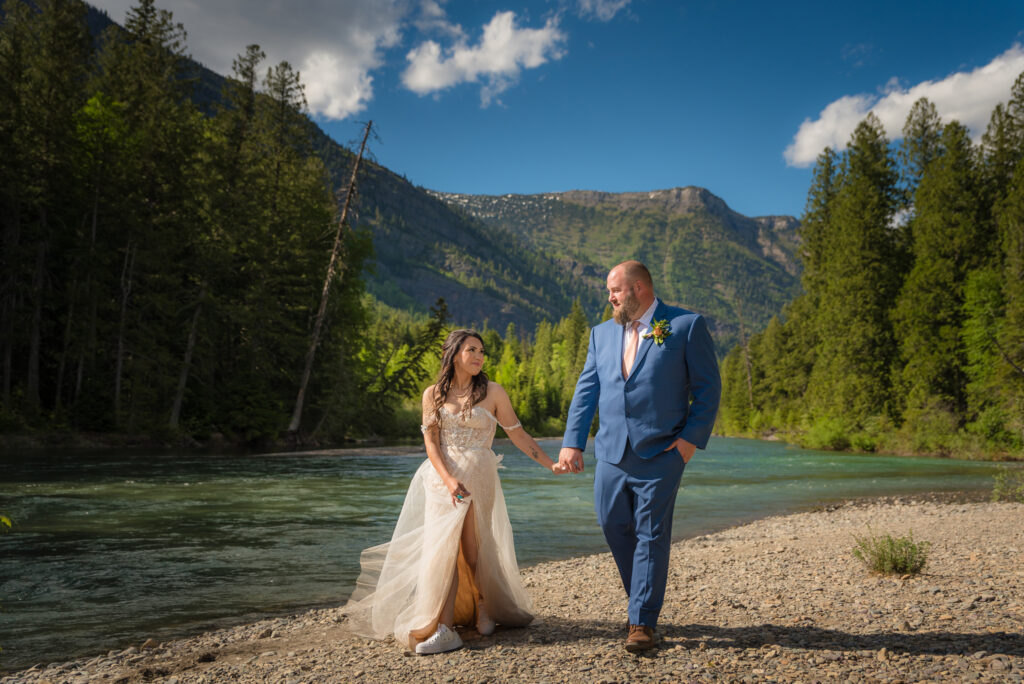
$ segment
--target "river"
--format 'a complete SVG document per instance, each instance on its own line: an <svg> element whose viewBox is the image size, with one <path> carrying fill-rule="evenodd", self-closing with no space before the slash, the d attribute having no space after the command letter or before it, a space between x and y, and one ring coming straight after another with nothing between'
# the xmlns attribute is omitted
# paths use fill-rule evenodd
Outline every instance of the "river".
<svg viewBox="0 0 1024 684"><path fill-rule="evenodd" d="M0 510L14 520L14 530L0 541L0 672L137 644L150 637L160 640L308 607L340 604L350 591L358 571L359 550L388 540L410 478L426 454L354 449L282 454L215 454L191 452L63 451L0 454ZM850 498L992 488L994 463L803 450L778 442L717 438L687 466L675 513L674 535L683 539L768 515L795 511ZM506 443L494 448L505 455L501 472L520 565L606 550L592 510L593 458L589 452L585 474L554 477ZM558 441L540 440L548 454L557 455Z"/></svg>

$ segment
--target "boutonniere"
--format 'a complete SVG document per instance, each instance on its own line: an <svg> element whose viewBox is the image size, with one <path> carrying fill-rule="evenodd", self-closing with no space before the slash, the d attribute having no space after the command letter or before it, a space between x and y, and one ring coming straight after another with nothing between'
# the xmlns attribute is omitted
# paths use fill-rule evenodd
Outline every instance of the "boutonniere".
<svg viewBox="0 0 1024 684"><path fill-rule="evenodd" d="M651 331L643 335L644 339L654 338L655 343L658 345L662 345L667 337L671 335L671 329L668 321L663 319L664 320L653 320L651 324Z"/></svg>

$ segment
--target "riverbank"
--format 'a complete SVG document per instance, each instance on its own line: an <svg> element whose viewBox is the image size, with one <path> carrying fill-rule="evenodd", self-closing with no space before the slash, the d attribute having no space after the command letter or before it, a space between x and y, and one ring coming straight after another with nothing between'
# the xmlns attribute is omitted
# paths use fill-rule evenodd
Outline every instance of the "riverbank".
<svg viewBox="0 0 1024 684"><path fill-rule="evenodd" d="M781 441L801 448L853 454L858 453L870 453L887 454L906 457L928 457L991 462L1024 462L1024 449L1010 450L1004 447L996 448L976 436L963 434L944 440L933 440L924 444L898 432L852 438L842 433L825 433L801 430L766 428L753 430L732 430L722 433L716 432L716 436L765 441Z"/></svg>
<svg viewBox="0 0 1024 684"><path fill-rule="evenodd" d="M93 658L32 668L1 678L0 682L111 682L440 681L788 681L811 678L826 681L1021 681L1024 670L1024 566L1024 504L893 499L835 505L815 511L766 519L674 544L668 594L661 620L662 647L648 656L632 656L623 650L625 602L612 559L604 554L539 564L522 572L535 603L537 622L527 629L499 630L489 638L464 629L465 650L432 657L412 657L392 642L374 642L348 635L338 608L322 609L157 644L140 635L136 646ZM854 535L864 534L869 527L877 534L912 535L933 544L924 574L898 579L869 574L850 554Z"/></svg>
<svg viewBox="0 0 1024 684"><path fill-rule="evenodd" d="M27 452L60 449L76 451L105 450L118 450L128 452L140 450L164 450L209 451L222 452L227 451L261 453L276 452L314 453L323 451L352 449L367 450L371 449L412 451L417 449L422 450L422 439L418 437L400 438L371 438L347 440L342 443L320 442L306 438L299 442L282 438L250 442L240 439L231 439L218 433L201 439L185 434L169 434L164 435L80 432L53 432L49 433L34 433L0 434L0 453L19 451Z"/></svg>

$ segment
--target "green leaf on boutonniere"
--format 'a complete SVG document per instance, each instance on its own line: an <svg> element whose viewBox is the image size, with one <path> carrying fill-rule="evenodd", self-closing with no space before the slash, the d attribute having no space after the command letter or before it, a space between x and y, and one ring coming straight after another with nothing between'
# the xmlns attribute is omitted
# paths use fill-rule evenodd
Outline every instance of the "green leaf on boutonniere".
<svg viewBox="0 0 1024 684"><path fill-rule="evenodd" d="M668 321L664 319L662 320L653 320L651 324L651 331L645 334L643 339L648 339L653 337L656 344L660 345L664 343L665 339L671 335L671 329Z"/></svg>

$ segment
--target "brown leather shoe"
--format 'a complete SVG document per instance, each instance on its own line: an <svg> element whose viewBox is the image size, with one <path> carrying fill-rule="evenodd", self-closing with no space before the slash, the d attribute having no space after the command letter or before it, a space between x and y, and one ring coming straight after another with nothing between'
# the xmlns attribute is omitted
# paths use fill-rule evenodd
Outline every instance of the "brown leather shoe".
<svg viewBox="0 0 1024 684"><path fill-rule="evenodd" d="M632 653L637 653L656 648L657 644L655 640L653 628L645 625L636 625L630 624L629 631L625 644L626 650Z"/></svg>

